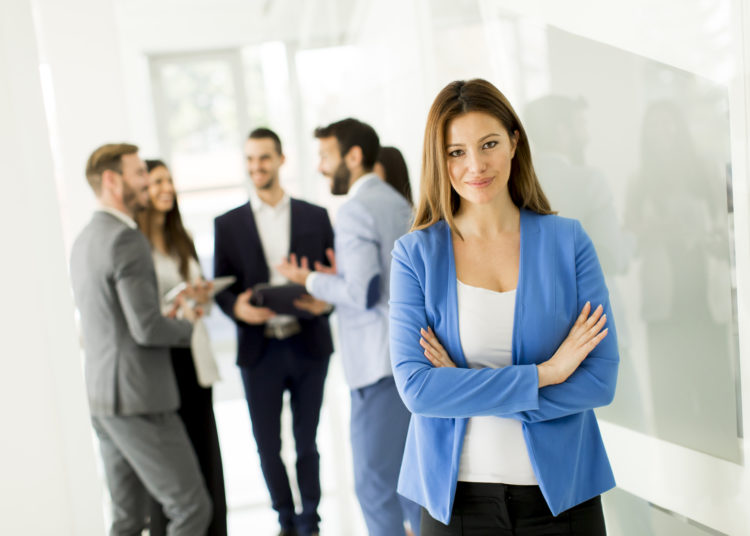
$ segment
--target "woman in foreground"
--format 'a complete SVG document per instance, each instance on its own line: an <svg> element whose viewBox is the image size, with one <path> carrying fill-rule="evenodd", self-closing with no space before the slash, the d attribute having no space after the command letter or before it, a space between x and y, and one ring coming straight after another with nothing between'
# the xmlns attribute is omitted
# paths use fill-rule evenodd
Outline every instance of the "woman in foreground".
<svg viewBox="0 0 750 536"><path fill-rule="evenodd" d="M423 506L422 535L605 535L600 494L616 485L592 409L610 403L614 395L619 357L607 290L593 245L577 221L554 216L533 170L528 139L508 100L489 82L478 80L452 82L440 92L430 110L425 135L420 197L413 231L395 243L391 280L391 358L398 390L413 415L402 466L398 492Z"/></svg>

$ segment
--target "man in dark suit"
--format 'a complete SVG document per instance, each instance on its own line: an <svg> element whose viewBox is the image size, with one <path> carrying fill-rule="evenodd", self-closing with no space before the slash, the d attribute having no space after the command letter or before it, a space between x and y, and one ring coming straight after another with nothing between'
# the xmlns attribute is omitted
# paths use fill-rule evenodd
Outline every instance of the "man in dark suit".
<svg viewBox="0 0 750 536"><path fill-rule="evenodd" d="M258 283L285 284L286 280L274 267L292 253L313 263L327 263L327 258L332 255L333 231L325 209L287 196L279 182L279 169L284 162L280 139L273 131L264 128L253 130L245 144L248 171L254 187L249 202L215 219L214 276L236 276L235 284L215 297L219 307L236 322L238 339L238 364L240 368L262 469L270 494L273 508L278 512L282 536L317 534L320 519L317 510L321 495L316 434L329 358L333 348L327 314L331 310L327 304L308 296L296 302L298 307L312 314L312 318L302 319L294 316L277 314L267 308L254 306L249 303L253 286ZM286 470L280 456L281 445L280 428L283 392L290 391L297 459L296 469L303 510L297 517Z"/></svg>

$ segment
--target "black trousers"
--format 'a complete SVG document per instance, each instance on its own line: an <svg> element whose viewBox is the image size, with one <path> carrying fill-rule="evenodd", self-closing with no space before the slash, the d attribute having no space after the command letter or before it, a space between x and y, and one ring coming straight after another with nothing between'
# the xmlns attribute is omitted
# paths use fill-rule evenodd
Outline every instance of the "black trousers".
<svg viewBox="0 0 750 536"><path fill-rule="evenodd" d="M538 486L522 486L499 484L458 482L455 500L449 525L447 526L432 518L426 510L422 509L421 536L588 536L605 536L606 532L602 510L600 495L578 505L554 517L549 509Z"/></svg>
<svg viewBox="0 0 750 536"><path fill-rule="evenodd" d="M248 404L253 433L257 446L262 470L270 495L273 508L278 512L279 524L284 529L296 529L302 535L317 532L320 519L317 510L321 496L319 472L319 454L317 449L316 438L329 358L316 358L307 353L299 334L284 340L268 339L264 355L251 367L240 367ZM290 396L296 454L296 474L302 502L302 512L297 516L286 469L281 458L281 415L283 403L283 395L288 389Z"/></svg>
<svg viewBox="0 0 750 536"><path fill-rule="evenodd" d="M211 536L227 536L227 510L222 462L215 418L213 410L212 389L199 386L191 352L189 348L171 348L171 356L180 396L181 404L178 414L184 423L188 436L197 456L203 477L213 504L213 518L206 535ZM152 499L150 510L150 536L166 536L166 527L168 520L158 502Z"/></svg>

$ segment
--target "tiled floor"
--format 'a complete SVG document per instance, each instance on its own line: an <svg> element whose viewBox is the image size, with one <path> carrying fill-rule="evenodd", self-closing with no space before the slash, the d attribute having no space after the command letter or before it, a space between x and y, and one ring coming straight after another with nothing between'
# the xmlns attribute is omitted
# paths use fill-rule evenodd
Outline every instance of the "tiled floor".
<svg viewBox="0 0 750 536"><path fill-rule="evenodd" d="M215 409L222 451L229 513L228 518L230 536L275 536L279 529L263 479L255 444L251 432L248 412L238 370L234 363L233 344L222 345L215 342L223 381L214 388ZM321 484L323 495L319 512L322 519L321 532L322 536L363 536L367 534L354 492L350 448L348 437L349 395L338 358L335 353L330 365L318 434L318 445L321 458ZM291 478L294 483L294 443L291 428L291 414L286 403L282 419L282 455Z"/></svg>

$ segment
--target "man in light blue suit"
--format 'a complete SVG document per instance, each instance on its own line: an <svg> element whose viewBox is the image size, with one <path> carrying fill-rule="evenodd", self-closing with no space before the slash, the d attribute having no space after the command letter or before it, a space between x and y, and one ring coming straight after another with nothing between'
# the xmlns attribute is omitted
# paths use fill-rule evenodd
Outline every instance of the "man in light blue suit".
<svg viewBox="0 0 750 536"><path fill-rule="evenodd" d="M390 263L394 242L409 230L412 216L410 205L403 196L372 172L379 149L379 139L373 127L354 119L345 119L315 131L320 144L320 172L331 180L331 190L334 195L347 195L348 199L339 209L334 227L335 260L329 251L332 267L325 267L316 262L315 271L310 271L304 258L298 267L294 259L278 267L288 279L305 285L312 296L335 306L339 324L339 345L347 381L351 391L351 438L356 492L371 536L392 536L404 533L404 520L408 521L414 534L419 534L419 506L398 495L396 489L410 416L397 392L389 359L388 311Z"/></svg>

